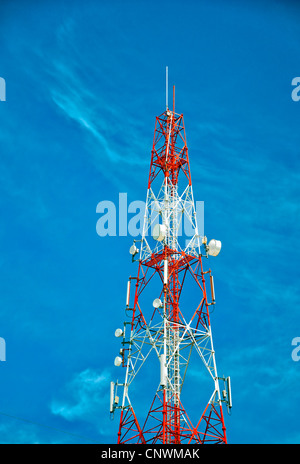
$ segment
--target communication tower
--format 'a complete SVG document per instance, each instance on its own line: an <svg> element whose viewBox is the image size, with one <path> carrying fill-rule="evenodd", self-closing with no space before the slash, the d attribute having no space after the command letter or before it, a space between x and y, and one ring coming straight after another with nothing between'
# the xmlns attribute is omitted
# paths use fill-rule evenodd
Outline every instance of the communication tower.
<svg viewBox="0 0 300 464"><path fill-rule="evenodd" d="M149 176L142 236L130 247L133 262L137 263L137 275L129 278L127 286L126 305L127 318L123 327L116 330L115 334L121 341L120 353L115 359L115 366L124 367L123 381L111 382L110 403L110 413L120 410L118 443L133 444L227 443L223 412L223 405L227 406L228 413L232 407L230 377L218 377L211 327L211 313L215 303L214 279L210 268L205 265L209 257L218 255L221 249L221 241L212 239L208 243L206 236L199 234L194 199L183 115L175 113L175 90L173 86L173 109L168 108L168 97L166 97L166 110L156 118ZM188 239L185 232L188 228L190 232Z"/></svg>

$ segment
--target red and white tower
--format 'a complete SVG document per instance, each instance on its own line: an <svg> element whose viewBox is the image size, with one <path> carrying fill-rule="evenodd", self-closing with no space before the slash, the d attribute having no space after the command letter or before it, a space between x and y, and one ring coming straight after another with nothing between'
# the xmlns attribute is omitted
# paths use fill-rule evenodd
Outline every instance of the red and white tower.
<svg viewBox="0 0 300 464"><path fill-rule="evenodd" d="M121 339L120 355L115 358L115 365L124 368L124 381L111 382L110 412L121 409L118 437L118 443L165 444L196 443L227 443L222 405L232 408L230 378L218 377L211 327L211 311L215 303L214 281L211 270L205 268L204 264L210 256L217 256L221 248L221 241L211 240L208 244L206 237L199 235L183 116L175 112L175 91L173 87L173 109L167 108L156 120L151 158L142 237L135 241L130 250L132 261L138 263L137 275L129 278L127 286L126 311L127 318L122 329L117 329L115 335Z"/></svg>

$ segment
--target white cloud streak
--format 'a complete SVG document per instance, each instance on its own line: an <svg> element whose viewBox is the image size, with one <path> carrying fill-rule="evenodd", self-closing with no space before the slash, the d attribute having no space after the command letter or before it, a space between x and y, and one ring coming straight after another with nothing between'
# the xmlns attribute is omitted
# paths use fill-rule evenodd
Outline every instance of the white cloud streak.
<svg viewBox="0 0 300 464"><path fill-rule="evenodd" d="M53 400L50 407L53 414L58 415L70 421L77 420L99 420L99 413L103 412L103 408L107 409L109 400L108 394L109 376L109 372L104 370L100 372L90 369L86 369L86 370L74 376L74 377L68 384L66 388L69 397L66 401L58 400Z"/></svg>

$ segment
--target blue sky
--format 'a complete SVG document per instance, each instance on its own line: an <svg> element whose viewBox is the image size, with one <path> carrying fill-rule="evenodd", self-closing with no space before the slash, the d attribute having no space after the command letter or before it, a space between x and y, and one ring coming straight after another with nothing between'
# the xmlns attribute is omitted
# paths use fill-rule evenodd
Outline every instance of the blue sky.
<svg viewBox="0 0 300 464"><path fill-rule="evenodd" d="M118 420L110 421L108 410L109 381L123 375L112 363L119 346L113 334L123 320L127 277L134 273L128 252L132 237L99 237L96 232L96 205L103 200L118 201L119 192L127 192L129 201L145 199L155 117L165 110L165 66L169 67L170 86L176 84L176 111L184 113L195 200L205 201L205 234L222 240L222 252L212 263L217 299L212 325L219 373L231 375L234 407L231 416L225 416L229 443L299 443L300 364L291 359L292 339L300 335L299 292L299 188L300 104L291 99L291 80L300 74L300 8L295 1L257 1L117 2L39 1L2 1L1 6L1 45L0 76L6 79L6 102L0 102L0 207L1 215L0 240L0 336L6 339L7 361L0 363L0 428L2 443L110 443L116 441Z"/></svg>

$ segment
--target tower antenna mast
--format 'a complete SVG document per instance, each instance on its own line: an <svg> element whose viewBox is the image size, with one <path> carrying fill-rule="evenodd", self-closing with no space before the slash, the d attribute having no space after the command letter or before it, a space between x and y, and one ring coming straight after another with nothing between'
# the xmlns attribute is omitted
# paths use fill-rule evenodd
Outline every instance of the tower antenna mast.
<svg viewBox="0 0 300 464"><path fill-rule="evenodd" d="M166 112L168 109L168 66L166 66Z"/></svg>
<svg viewBox="0 0 300 464"><path fill-rule="evenodd" d="M211 310L215 304L215 293L213 276L210 268L205 265L210 258L218 255L221 249L221 241L212 239L208 244L206 236L200 234L195 206L183 115L175 113L175 85L173 89L173 112L168 107L168 67L166 67L166 110L156 118L148 182L142 237L135 239L130 249L132 260L137 266L137 275L128 279L126 301L126 320L123 327L116 330L115 334L121 341L120 353L115 359L115 366L124 367L124 381L111 383L110 413L121 410L117 443L169 444L192 443L227 443L227 439L223 413L224 405L230 411L232 404L230 377L218 377L211 327Z"/></svg>

